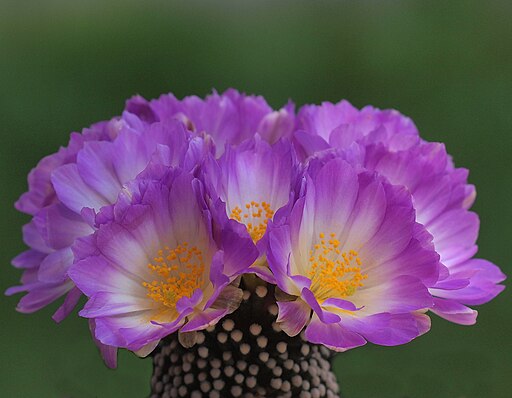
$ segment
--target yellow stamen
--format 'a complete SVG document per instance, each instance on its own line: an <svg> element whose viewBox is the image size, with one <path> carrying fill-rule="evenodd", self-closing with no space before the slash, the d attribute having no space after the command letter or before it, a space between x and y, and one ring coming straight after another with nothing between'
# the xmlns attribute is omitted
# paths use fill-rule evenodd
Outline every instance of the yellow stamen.
<svg viewBox="0 0 512 398"><path fill-rule="evenodd" d="M175 310L177 301L183 297L191 297L195 290L202 287L204 280L204 276L205 266L201 250L194 246L190 248L187 241L173 249L166 246L163 250L159 250L153 259L153 263L149 263L148 267L155 275L155 281L141 283L148 291L147 296L168 308Z"/></svg>
<svg viewBox="0 0 512 398"><path fill-rule="evenodd" d="M312 282L311 289L317 299L322 302L329 298L335 297L341 298L353 295L359 287L363 286L362 281L368 278L368 274L362 274L361 269L362 263L356 251L341 252L338 248L340 244L334 233L330 234L331 239L326 242L324 233L319 233L320 243L315 244L309 254L310 270L308 275Z"/></svg>
<svg viewBox="0 0 512 398"><path fill-rule="evenodd" d="M258 202L252 201L242 206L245 208L245 212L238 206L234 207L231 213L230 218L245 224L252 239L255 243L262 238L266 231L268 220L272 219L274 212L271 207L267 202Z"/></svg>

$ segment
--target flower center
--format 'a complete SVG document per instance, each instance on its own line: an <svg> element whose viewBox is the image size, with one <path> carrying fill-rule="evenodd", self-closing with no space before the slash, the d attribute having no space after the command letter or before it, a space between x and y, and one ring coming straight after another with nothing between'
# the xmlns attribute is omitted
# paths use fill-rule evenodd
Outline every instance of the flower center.
<svg viewBox="0 0 512 398"><path fill-rule="evenodd" d="M329 298L334 297L340 298L350 296L354 294L358 288L363 286L362 280L367 279L368 275L360 273L362 264L357 252L353 250L347 252L343 252L339 249L340 243L335 234L331 232L329 240L325 240L325 233L319 233L320 243L315 244L314 249L310 251L310 255L309 262L311 267L308 275L312 282L311 289L319 301L324 301Z"/></svg>
<svg viewBox="0 0 512 398"><path fill-rule="evenodd" d="M269 203L265 202L258 202L252 201L244 205L244 210L238 206L234 207L231 213L230 218L245 224L250 235L254 242L258 241L262 238L266 231L268 222L273 217L274 213Z"/></svg>
<svg viewBox="0 0 512 398"><path fill-rule="evenodd" d="M202 286L205 267L202 252L196 246L190 247L186 241L173 249L166 246L163 250L159 250L156 257L154 257L153 262L148 264L148 268L155 274L156 279L150 282L143 282L142 284L148 291L147 296L169 308L175 309L177 301L183 297L191 297L194 291Z"/></svg>

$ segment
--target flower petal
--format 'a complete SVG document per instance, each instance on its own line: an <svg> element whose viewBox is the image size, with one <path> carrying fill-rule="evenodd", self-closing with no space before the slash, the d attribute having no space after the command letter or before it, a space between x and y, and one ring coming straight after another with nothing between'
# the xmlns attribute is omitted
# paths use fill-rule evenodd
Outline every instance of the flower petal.
<svg viewBox="0 0 512 398"><path fill-rule="evenodd" d="M305 337L309 342L317 344L322 344L335 351L340 352L346 351L346 350L366 344L366 340L359 334L351 331L343 327L342 324L336 323L331 323L327 324L322 322L317 316L314 316L305 331Z"/></svg>
<svg viewBox="0 0 512 398"><path fill-rule="evenodd" d="M280 325L283 331L292 337L300 333L311 317L311 309L309 305L301 299L299 298L294 301L278 301L277 303L279 311L276 322Z"/></svg>

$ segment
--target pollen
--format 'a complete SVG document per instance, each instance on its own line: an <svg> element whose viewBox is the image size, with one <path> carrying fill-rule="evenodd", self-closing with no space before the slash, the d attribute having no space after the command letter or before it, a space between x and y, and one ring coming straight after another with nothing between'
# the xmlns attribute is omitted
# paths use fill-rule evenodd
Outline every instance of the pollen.
<svg viewBox="0 0 512 398"><path fill-rule="evenodd" d="M147 290L147 296L168 308L175 310L177 301L183 297L191 297L195 290L202 287L204 280L204 276L205 266L201 250L194 246L190 246L185 242L172 249L167 246L157 252L157 256L153 258L153 262L148 264L148 268L151 270L155 277L153 281L141 283Z"/></svg>
<svg viewBox="0 0 512 398"><path fill-rule="evenodd" d="M242 223L245 224L250 235L254 242L259 241L264 235L266 231L268 222L275 215L269 203L265 202L258 203L260 202L251 201L250 203L245 204L242 208L238 206L234 207L231 213L230 218Z"/></svg>
<svg viewBox="0 0 512 398"><path fill-rule="evenodd" d="M361 273L361 269L362 263L356 251L352 250L345 252L340 251L340 243L335 234L331 233L328 240L324 233L319 233L319 240L313 247L309 254L310 269L308 276L311 280L311 290L319 301L324 301L329 298L334 297L347 297L353 295L359 287L363 287L363 282L369 275Z"/></svg>

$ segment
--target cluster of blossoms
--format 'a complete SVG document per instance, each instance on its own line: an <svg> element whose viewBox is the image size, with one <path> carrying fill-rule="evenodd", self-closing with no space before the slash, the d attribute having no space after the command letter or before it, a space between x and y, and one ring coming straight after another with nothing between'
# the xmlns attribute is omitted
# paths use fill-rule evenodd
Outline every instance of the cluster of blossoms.
<svg viewBox="0 0 512 398"><path fill-rule="evenodd" d="M18 305L19 312L32 313L65 295L64 301L53 317L59 322L71 312L83 293L88 299L80 315L89 319L91 332L109 366L115 366L116 348L126 348L142 356L151 352L162 338L177 331L183 344L194 344L194 332L208 328L238 308L242 299L241 278L251 273L276 287L279 325L291 337L303 331L306 339L340 352L367 343L394 345L406 343L430 329L428 310L450 321L467 325L475 323L477 312L468 306L486 303L503 290L504 274L490 261L474 258L479 225L478 216L469 210L475 198L475 188L467 183L468 170L456 168L442 144L424 142L410 119L393 110L383 111L369 106L360 110L345 101L304 106L296 113L292 103L275 112L262 98L229 91L202 99L194 96L179 100L169 94L149 102L138 96L129 100L121 116L72 134L68 146L43 159L29 175L29 189L16 204L17 209L34 217L22 230L28 249L13 260L13 266L24 269L21 286L10 288L7 293L27 292Z"/></svg>

